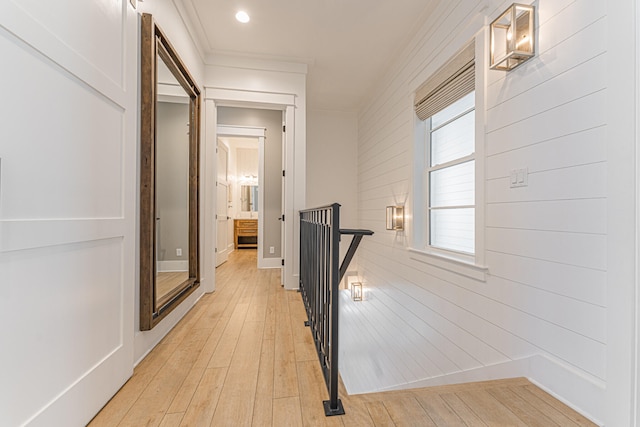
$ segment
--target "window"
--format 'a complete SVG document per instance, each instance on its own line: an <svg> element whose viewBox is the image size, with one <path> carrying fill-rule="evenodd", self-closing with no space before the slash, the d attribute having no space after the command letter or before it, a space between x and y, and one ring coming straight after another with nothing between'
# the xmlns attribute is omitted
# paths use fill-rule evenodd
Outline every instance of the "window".
<svg viewBox="0 0 640 427"><path fill-rule="evenodd" d="M431 76L416 92L415 100L416 128L414 159L414 176L413 251L461 262L465 265L473 265L481 270L482 259L477 256L483 242L476 238L477 224L483 220L475 208L483 198L482 188L475 185L482 171L476 171L476 156L481 155L475 147L481 147L477 140L477 133L481 127L477 125L478 120L483 121L483 115L476 116L476 94L475 41L465 47Z"/></svg>
<svg viewBox="0 0 640 427"><path fill-rule="evenodd" d="M475 253L475 92L472 92L438 113L427 119L426 151L427 155L425 173L428 184L427 211L428 243L431 247L471 254Z"/></svg>

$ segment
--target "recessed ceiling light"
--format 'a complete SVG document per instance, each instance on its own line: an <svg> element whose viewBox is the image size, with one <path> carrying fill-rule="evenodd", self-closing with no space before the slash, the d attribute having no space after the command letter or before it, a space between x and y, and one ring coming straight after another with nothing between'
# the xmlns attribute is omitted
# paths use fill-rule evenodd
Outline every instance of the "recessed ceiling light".
<svg viewBox="0 0 640 427"><path fill-rule="evenodd" d="M238 11L235 16L238 21L242 23L248 23L250 20L250 18L248 14L244 11Z"/></svg>

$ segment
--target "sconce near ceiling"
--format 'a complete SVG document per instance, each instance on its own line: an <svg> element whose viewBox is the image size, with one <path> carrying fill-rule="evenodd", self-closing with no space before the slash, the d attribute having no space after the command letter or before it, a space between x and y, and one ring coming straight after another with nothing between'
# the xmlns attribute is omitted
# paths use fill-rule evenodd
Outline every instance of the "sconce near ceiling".
<svg viewBox="0 0 640 427"><path fill-rule="evenodd" d="M353 282L351 285L351 294L353 301L362 301L362 283L360 282Z"/></svg>
<svg viewBox="0 0 640 427"><path fill-rule="evenodd" d="M404 230L404 206L387 206L386 211L386 230Z"/></svg>
<svg viewBox="0 0 640 427"><path fill-rule="evenodd" d="M494 21L490 24L490 69L510 71L520 65L535 55L535 47L534 6L520 4L514 3Z"/></svg>

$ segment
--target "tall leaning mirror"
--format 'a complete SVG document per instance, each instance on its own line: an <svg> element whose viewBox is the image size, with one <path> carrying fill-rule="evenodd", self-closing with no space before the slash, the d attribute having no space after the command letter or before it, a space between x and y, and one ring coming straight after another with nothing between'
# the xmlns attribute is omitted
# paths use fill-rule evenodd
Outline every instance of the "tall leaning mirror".
<svg viewBox="0 0 640 427"><path fill-rule="evenodd" d="M199 142L200 92L194 80L163 32L157 25L150 14L143 14L141 18L141 91L140 248L140 330L150 330L199 286L199 219L198 215L199 179Z"/></svg>

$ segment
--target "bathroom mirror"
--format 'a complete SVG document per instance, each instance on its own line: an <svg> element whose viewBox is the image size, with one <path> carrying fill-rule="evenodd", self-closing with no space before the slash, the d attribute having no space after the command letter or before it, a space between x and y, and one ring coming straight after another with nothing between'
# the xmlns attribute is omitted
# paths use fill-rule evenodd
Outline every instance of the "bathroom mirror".
<svg viewBox="0 0 640 427"><path fill-rule="evenodd" d="M241 199L240 197L241 205L241 211L246 212L256 212L258 209L258 185L241 185Z"/></svg>
<svg viewBox="0 0 640 427"><path fill-rule="evenodd" d="M141 95L140 234L140 330L150 330L199 286L199 222L198 209L199 187L199 140L200 92L194 80L163 32L157 25L150 14L143 14L141 18Z"/></svg>

